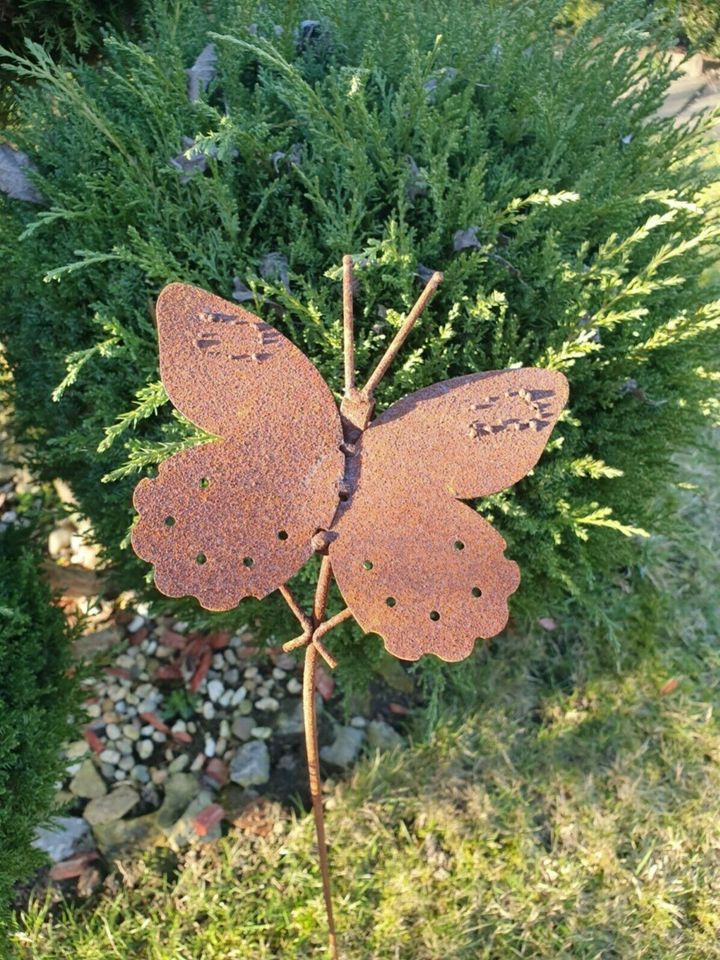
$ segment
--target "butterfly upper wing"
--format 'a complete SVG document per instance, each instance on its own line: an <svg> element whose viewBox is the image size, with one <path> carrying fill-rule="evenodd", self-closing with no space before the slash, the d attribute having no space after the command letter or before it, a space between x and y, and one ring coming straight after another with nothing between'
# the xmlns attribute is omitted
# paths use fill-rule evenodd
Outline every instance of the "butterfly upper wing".
<svg viewBox="0 0 720 960"><path fill-rule="evenodd" d="M505 541L476 511L458 500L491 494L516 482L534 466L567 399L567 382L561 374L541 369L517 369L456 378L413 393L387 409L362 435L350 464L351 498L340 507L333 527L338 537L330 545L330 558L341 593L363 630L381 634L390 653L411 661L428 652L447 660L460 660L469 654L476 639L496 635L508 621L507 599L520 583L517 565L504 557Z"/></svg>
<svg viewBox="0 0 720 960"><path fill-rule="evenodd" d="M231 609L245 596L263 597L286 582L312 554L312 534L331 523L338 501L338 490L344 467L341 423L336 403L320 374L300 350L268 324L234 304L187 284L172 284L164 289L156 305L161 376L173 405L197 425L223 438L179 453L160 464L158 478L139 482L133 499L140 516L131 537L137 555L154 564L157 588L169 596L193 595L209 610Z"/></svg>

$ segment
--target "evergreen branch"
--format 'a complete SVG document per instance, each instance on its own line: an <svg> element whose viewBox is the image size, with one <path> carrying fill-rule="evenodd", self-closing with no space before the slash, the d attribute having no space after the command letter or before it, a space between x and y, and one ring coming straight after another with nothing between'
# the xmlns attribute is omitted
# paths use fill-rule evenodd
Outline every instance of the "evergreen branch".
<svg viewBox="0 0 720 960"><path fill-rule="evenodd" d="M106 428L104 438L97 447L98 452L105 452L123 432L134 427L142 420L154 415L160 407L170 400L161 381L157 381L139 389L136 394L137 403L134 409L120 415L114 424Z"/></svg>

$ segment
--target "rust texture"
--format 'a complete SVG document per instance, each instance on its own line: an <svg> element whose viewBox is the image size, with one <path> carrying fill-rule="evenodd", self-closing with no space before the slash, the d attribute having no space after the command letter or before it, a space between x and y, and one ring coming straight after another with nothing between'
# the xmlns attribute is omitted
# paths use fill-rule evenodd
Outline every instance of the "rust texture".
<svg viewBox="0 0 720 960"><path fill-rule="evenodd" d="M329 526L336 509L344 466L342 425L332 393L306 356L272 327L240 307L189 285L173 284L164 289L156 305L161 375L172 404L194 423L222 439L180 452L160 465L158 479L145 479L137 486L133 501L140 515L131 538L137 555L154 564L157 589L170 596L193 595L209 610L230 610L245 596L263 597L285 583L312 556L311 540L318 528Z"/></svg>
<svg viewBox="0 0 720 960"><path fill-rule="evenodd" d="M508 599L520 581L518 565L504 556L506 542L465 500L489 495L516 483L534 467L567 400L567 382L560 373L542 369L516 369L470 375L439 383L402 398L373 421L374 391L443 278L435 272L362 389L355 386L352 258L343 258L344 393L340 410L317 370L297 348L268 324L235 304L186 284L171 284L159 295L157 314L161 377L173 404L183 414L217 439L174 455L160 465L158 478L139 482L133 500L140 515L131 539L137 554L154 565L157 588L171 597L190 595L211 611L231 609L245 596L263 597L278 588L301 626L301 634L284 645L289 650L307 646L303 692L307 757L332 958L337 954L321 796L314 694L318 655L336 665L322 638L352 616L365 631L381 635L389 652L412 661L429 652L449 662L467 657L477 639L495 636L508 622ZM306 614L286 584L314 552L323 555L312 612ZM334 577L347 606L326 620L327 593Z"/></svg>

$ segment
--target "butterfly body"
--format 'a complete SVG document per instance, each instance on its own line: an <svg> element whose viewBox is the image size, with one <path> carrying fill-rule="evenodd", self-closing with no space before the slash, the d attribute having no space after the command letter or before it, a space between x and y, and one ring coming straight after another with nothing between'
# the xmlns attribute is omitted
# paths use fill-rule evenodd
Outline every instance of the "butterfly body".
<svg viewBox="0 0 720 960"><path fill-rule="evenodd" d="M352 387L340 409L313 364L278 331L236 305L189 285L172 284L160 295L157 312L162 378L173 404L193 422L221 438L173 456L160 466L158 478L140 482L133 499L141 517L131 537L137 554L154 564L157 588L171 596L193 595L210 610L232 609L243 596L262 597L285 584L317 548L329 556L333 575L352 615L364 630L381 634L389 651L411 661L428 652L449 661L467 657L476 639L491 637L503 628L508 618L507 599L519 584L518 566L504 556L505 541L465 500L489 495L516 482L533 467L568 396L563 375L542 369L517 369L464 376L433 385L401 399L372 421L373 396Z"/></svg>

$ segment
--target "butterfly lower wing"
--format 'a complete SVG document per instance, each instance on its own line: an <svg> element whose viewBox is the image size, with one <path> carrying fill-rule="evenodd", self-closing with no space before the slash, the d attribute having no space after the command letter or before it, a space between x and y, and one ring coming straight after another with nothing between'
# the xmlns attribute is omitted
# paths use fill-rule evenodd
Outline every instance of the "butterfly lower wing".
<svg viewBox="0 0 720 960"><path fill-rule="evenodd" d="M567 384L563 375L546 370L518 369L458 378L418 391L390 407L364 432L349 463L350 499L341 506L333 526L337 539L330 545L330 557L341 594L364 630L381 634L390 653L411 660L430 652L448 661L468 656L476 638L489 638L502 630L508 619L507 599L519 586L518 566L504 556L505 540L471 508L458 501L489 494L515 483L535 465L567 398Z"/></svg>
<svg viewBox="0 0 720 960"><path fill-rule="evenodd" d="M246 596L262 598L286 582L311 557L311 539L318 527L330 524L337 501L337 462L333 453L318 458L311 470L305 470L305 464L281 459L277 464L268 460L260 446L233 439L198 446L176 454L160 465L158 478L142 480L135 490L134 503L140 517L132 532L132 546L139 556L153 564L156 586L167 596L195 596L207 610L228 610Z"/></svg>
<svg viewBox="0 0 720 960"><path fill-rule="evenodd" d="M436 490L422 487L404 488L388 500L373 484L367 486L336 524L338 539L331 544L330 553L333 571L344 599L363 631L381 635L389 652L403 659L414 660L429 652L447 661L458 661L469 655L477 638L492 637L503 629L508 619L507 597L519 586L519 567L504 557L505 541L474 509Z"/></svg>
<svg viewBox="0 0 720 960"><path fill-rule="evenodd" d="M312 554L312 534L331 523L337 504L344 464L341 423L336 403L318 371L296 347L269 325L231 303L195 287L173 283L161 293L157 308L161 377L174 406L202 428L220 435L223 439L178 453L160 465L158 479L140 481L133 500L140 515L131 538L137 555L154 564L157 588L169 596L193 595L209 610L231 609L245 596L263 597L289 580Z"/></svg>

